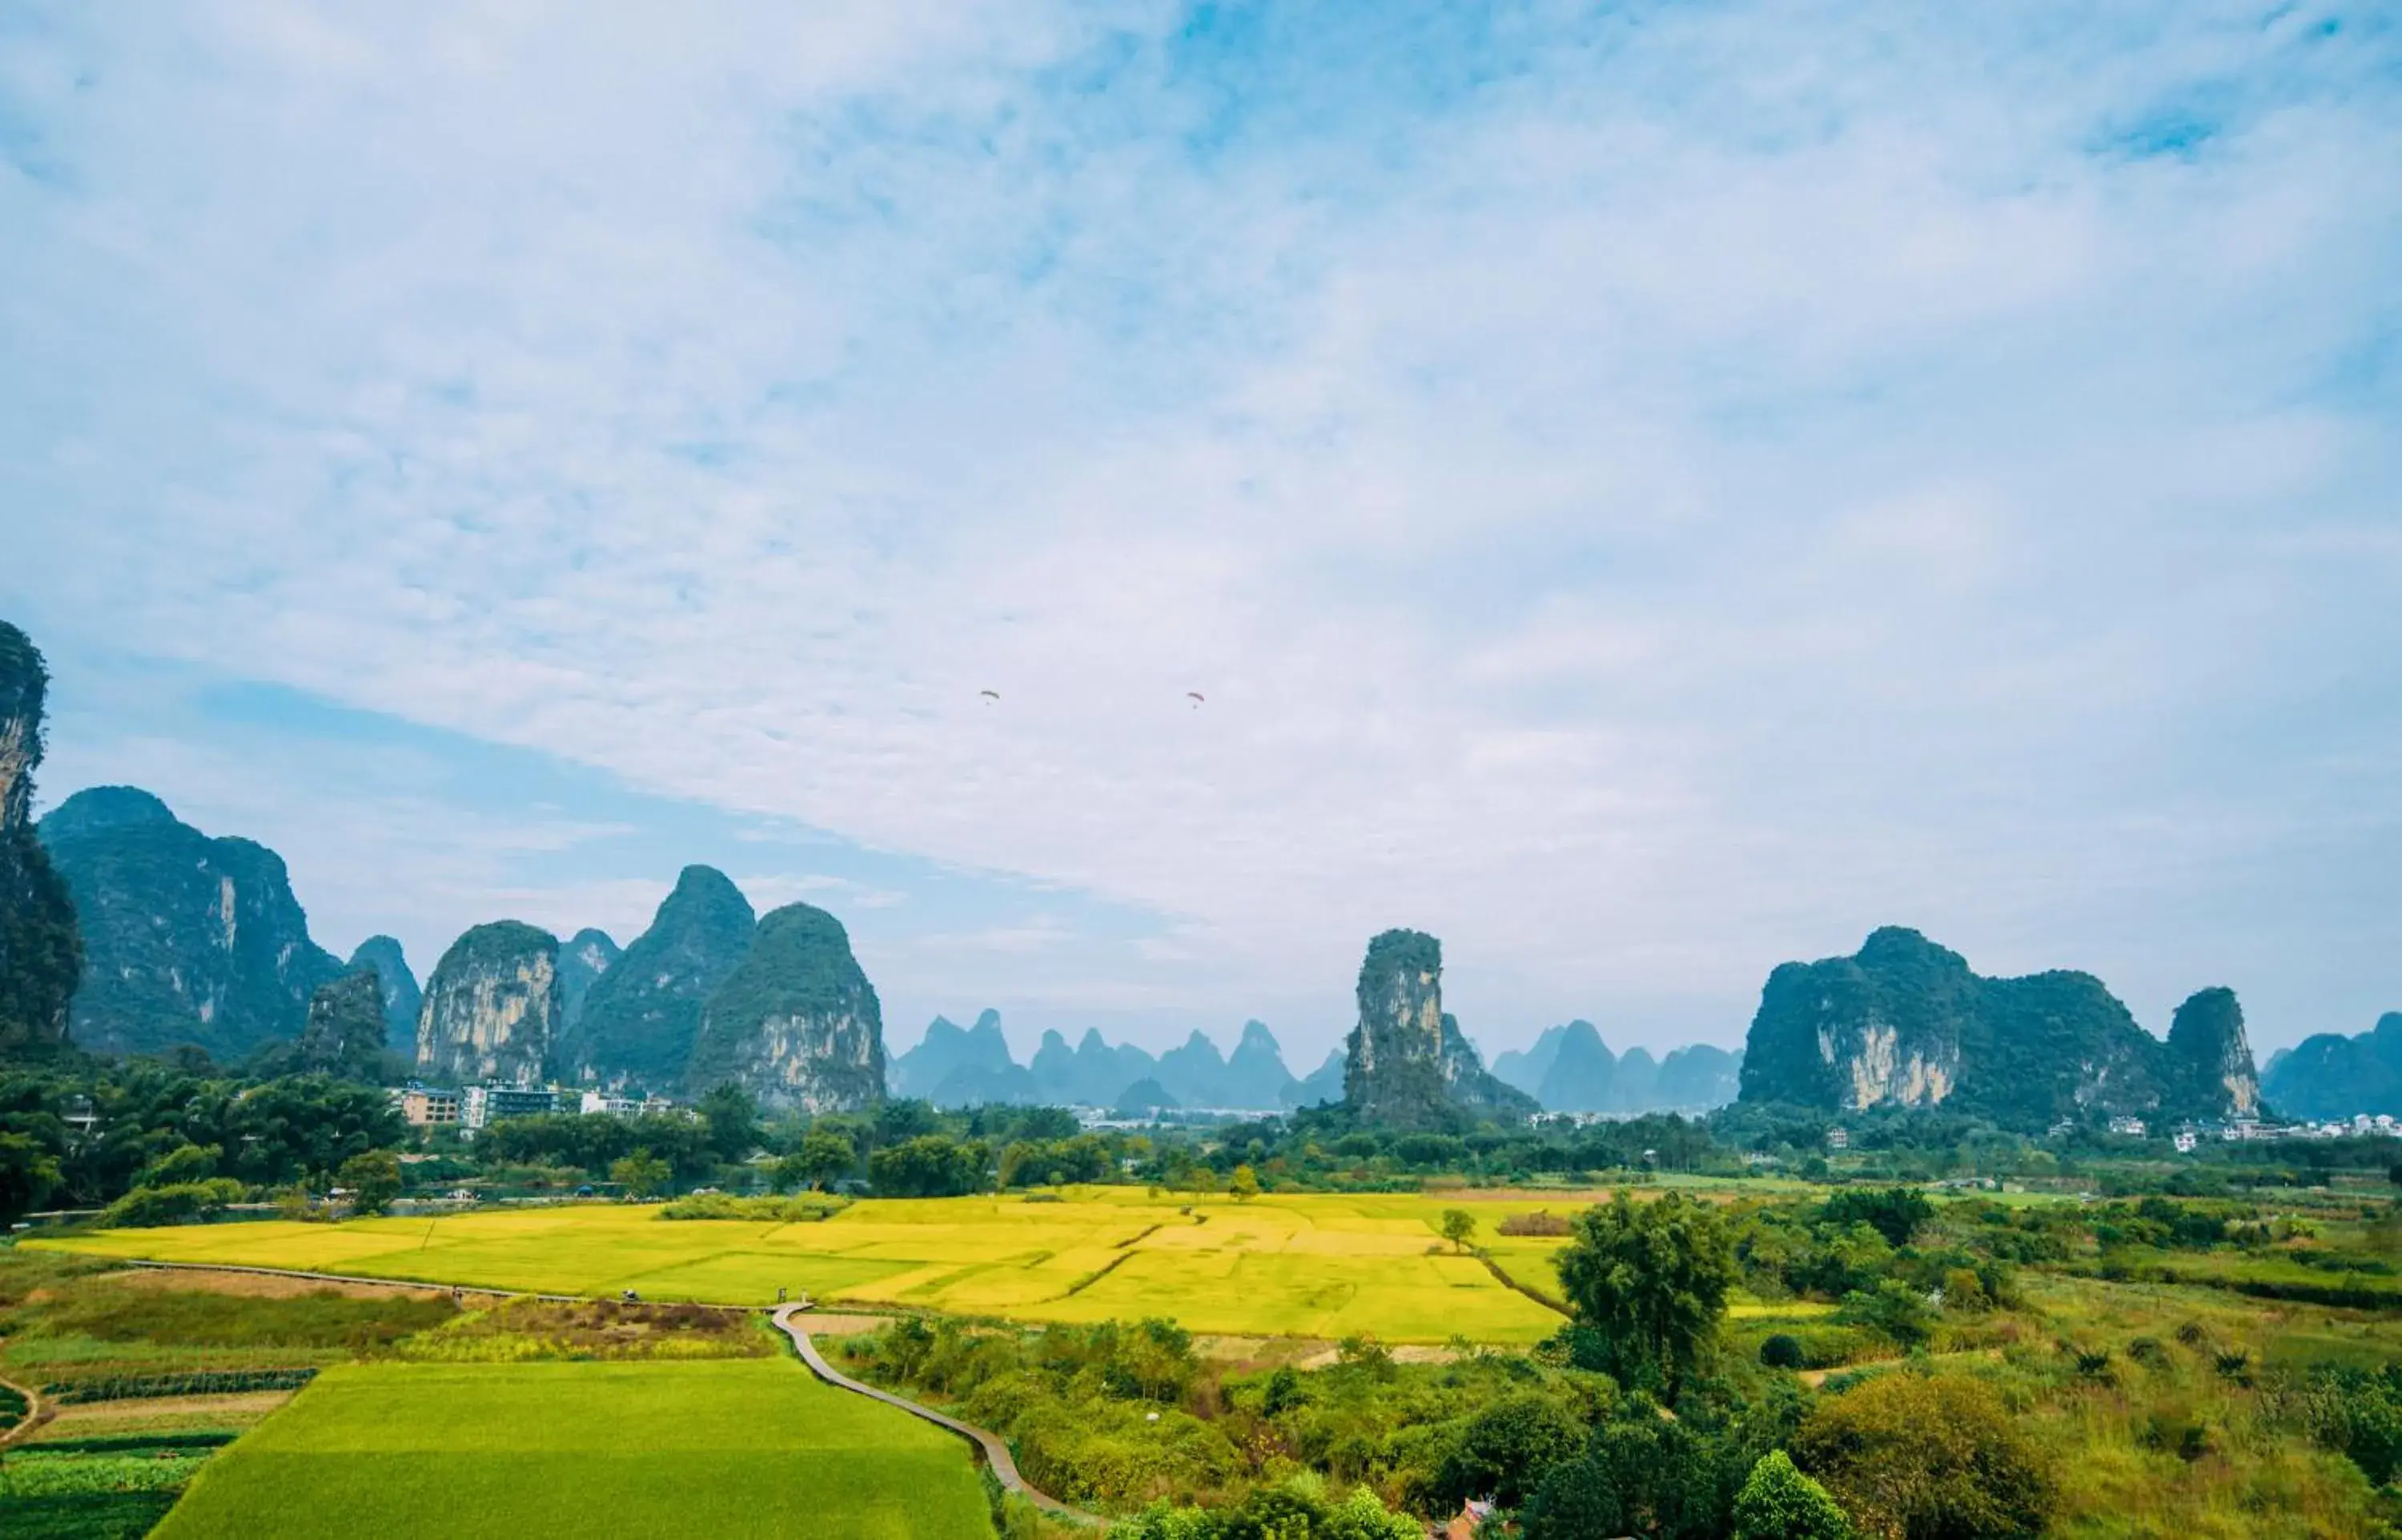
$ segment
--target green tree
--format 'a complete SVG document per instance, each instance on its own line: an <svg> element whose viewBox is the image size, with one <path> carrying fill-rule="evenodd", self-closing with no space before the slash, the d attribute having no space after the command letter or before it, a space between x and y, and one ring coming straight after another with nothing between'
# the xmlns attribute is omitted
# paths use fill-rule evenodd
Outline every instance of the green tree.
<svg viewBox="0 0 2402 1540"><path fill-rule="evenodd" d="M1469 1499L1490 1497L1508 1509L1522 1506L1552 1467L1579 1454L1588 1431L1575 1412L1552 1397L1530 1392L1506 1397L1473 1416L1437 1471L1434 1489L1447 1505L1456 1506Z"/></svg>
<svg viewBox="0 0 2402 1540"><path fill-rule="evenodd" d="M1229 1191L1236 1201L1247 1203L1260 1195L1261 1186L1256 1171L1249 1164L1240 1164L1236 1169L1229 1182Z"/></svg>
<svg viewBox="0 0 2402 1540"><path fill-rule="evenodd" d="M639 1148L613 1162L609 1167L610 1180L617 1184L629 1195L639 1198L656 1195L670 1179L671 1172L668 1162L655 1156L645 1148Z"/></svg>
<svg viewBox="0 0 2402 1540"><path fill-rule="evenodd" d="M1844 1513L1819 1483L1801 1472L1784 1451L1773 1451L1757 1463L1734 1502L1732 1540L1852 1540L1853 1530Z"/></svg>
<svg viewBox="0 0 2402 1540"><path fill-rule="evenodd" d="M1610 1203L1594 1205L1573 1221L1571 1239L1554 1261L1564 1291L1580 1323L1591 1328L1606 1370L1626 1386L1658 1386L1671 1404L1715 1341L1737 1272L1731 1242L1718 1213L1708 1205L1676 1193L1639 1206L1622 1189Z"/></svg>
<svg viewBox="0 0 2402 1540"><path fill-rule="evenodd" d="M402 1166L394 1154L387 1150L374 1150L356 1155L344 1162L337 1175L337 1183L352 1191L353 1214L363 1216L381 1214L404 1189Z"/></svg>
<svg viewBox="0 0 2402 1540"><path fill-rule="evenodd" d="M1844 1298L1836 1318L1843 1323L1868 1326L1904 1348L1919 1346L1933 1333L1934 1312L1918 1291L1898 1279L1887 1278L1877 1281L1873 1290L1850 1292Z"/></svg>
<svg viewBox="0 0 2402 1540"><path fill-rule="evenodd" d="M1454 1245L1456 1253L1464 1251L1467 1241L1474 1232L1477 1224L1474 1217L1466 1210L1455 1208L1446 1210L1442 1217L1441 1230L1443 1236Z"/></svg>
<svg viewBox="0 0 2402 1540"><path fill-rule="evenodd" d="M1912 1189L1898 1186L1880 1190L1846 1189L1829 1198L1822 1210L1824 1220L1840 1225L1864 1221L1874 1228L1896 1248L1908 1244L1915 1231L1933 1217L1933 1205L1923 1194Z"/></svg>
<svg viewBox="0 0 2402 1540"><path fill-rule="evenodd" d="M957 1196L984 1190L989 1186L988 1155L985 1146L978 1142L957 1140L942 1134L925 1134L874 1152L869 1161L870 1177L877 1196L899 1197Z"/></svg>
<svg viewBox="0 0 2402 1540"><path fill-rule="evenodd" d="M2040 1533L2056 1500L2048 1463L2018 1428L1995 1390L1980 1381L1898 1372L1882 1375L1820 1405L1794 1436L1790 1451L1798 1465L1818 1479L1865 1532L1909 1540L2024 1540Z"/></svg>
<svg viewBox="0 0 2402 1540"><path fill-rule="evenodd" d="M794 1153L786 1159L797 1162L796 1175L809 1185L824 1189L849 1172L857 1162L857 1151L850 1138L837 1130L813 1126L804 1134Z"/></svg>
<svg viewBox="0 0 2402 1540"><path fill-rule="evenodd" d="M750 1093L738 1084L728 1081L718 1084L703 1095L696 1107L708 1130L709 1141L719 1160L729 1162L743 1160L757 1144L757 1104Z"/></svg>
<svg viewBox="0 0 2402 1540"><path fill-rule="evenodd" d="M61 1163L38 1140L21 1134L0 1132L0 1226L10 1222L38 1207L60 1185L62 1178Z"/></svg>
<svg viewBox="0 0 2402 1540"><path fill-rule="evenodd" d="M1732 1485L1722 1478L1719 1450L1685 1424L1658 1417L1656 1406L1637 1396L1622 1407L1622 1417L1595 1431L1582 1454L1551 1467L1523 1514L1525 1540L1594 1540L1637 1533L1664 1540L1721 1540L1727 1532Z"/></svg>

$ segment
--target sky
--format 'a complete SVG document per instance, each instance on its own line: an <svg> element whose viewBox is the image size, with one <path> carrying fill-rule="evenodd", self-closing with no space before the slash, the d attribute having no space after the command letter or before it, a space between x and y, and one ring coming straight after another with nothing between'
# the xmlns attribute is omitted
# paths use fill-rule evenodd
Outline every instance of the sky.
<svg viewBox="0 0 2402 1540"><path fill-rule="evenodd" d="M63 4L0 9L0 611L45 648L55 674L43 804L101 781L147 786L200 827L277 847L324 944L395 933L421 974L466 925L506 916L632 938L687 860L722 866L761 906L806 900L844 919L902 1047L934 1015L999 1008L1022 1054L1046 1026L1159 1045L1264 1019L1303 1071L1340 1040L1367 937L1403 925L1443 939L1447 1002L1489 1053L1581 1015L1616 1047L1739 1042L1771 967L1850 951L1878 924L1915 925L1990 973L2092 969L2157 1033L2192 989L2234 985L2260 1051L2402 1009L2402 31L2389 6L2157 0L2091 4Z"/></svg>

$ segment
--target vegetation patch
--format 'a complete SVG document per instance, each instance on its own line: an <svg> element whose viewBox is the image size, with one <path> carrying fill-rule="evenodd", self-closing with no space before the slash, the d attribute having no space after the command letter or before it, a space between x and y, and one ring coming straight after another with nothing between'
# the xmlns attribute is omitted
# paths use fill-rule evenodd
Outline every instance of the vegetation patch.
<svg viewBox="0 0 2402 1540"><path fill-rule="evenodd" d="M826 1220L849 1206L851 1200L838 1195L821 1193L747 1196L713 1193L690 1196L671 1202L658 1210L657 1217L667 1220L738 1220L782 1223L802 1223Z"/></svg>
<svg viewBox="0 0 2402 1540"><path fill-rule="evenodd" d="M460 1316L401 1345L400 1357L415 1362L487 1363L556 1360L585 1361L769 1357L781 1351L781 1341L763 1318L749 1313L685 1304L645 1304L605 1300L569 1302L517 1297Z"/></svg>

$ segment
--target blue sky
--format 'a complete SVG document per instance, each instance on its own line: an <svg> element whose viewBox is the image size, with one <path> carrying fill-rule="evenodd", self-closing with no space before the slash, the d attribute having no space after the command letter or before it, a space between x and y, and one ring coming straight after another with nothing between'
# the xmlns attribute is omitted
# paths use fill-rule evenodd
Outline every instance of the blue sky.
<svg viewBox="0 0 2402 1540"><path fill-rule="evenodd" d="M630 936L686 859L721 864L765 905L806 897L845 918L905 1044L932 1013L1000 1006L1018 1040L1090 1024L1154 1044L1263 1016L1306 1066L1338 1038L1365 937L1401 924L1444 937L1451 1003L1489 1051L1583 1014L1615 1043L1737 1042L1768 969L1913 923L1993 972L2091 968L2157 1030L2190 989L2232 983L2264 1049L2402 1002L2402 40L2389 7L2333 5L1076 6L315 6L249 0L165 7L14 5L0 23L0 609L47 647L58 676L47 798L103 779L148 785L200 826L274 844L329 945L392 929L423 966L464 925L504 914Z"/></svg>

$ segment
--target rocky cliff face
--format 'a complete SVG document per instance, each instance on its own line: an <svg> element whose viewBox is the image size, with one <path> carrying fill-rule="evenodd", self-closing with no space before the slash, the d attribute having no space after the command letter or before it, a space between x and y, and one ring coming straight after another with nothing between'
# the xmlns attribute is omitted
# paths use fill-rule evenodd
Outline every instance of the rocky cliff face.
<svg viewBox="0 0 2402 1540"><path fill-rule="evenodd" d="M371 969L378 979L383 1003L386 1046L413 1062L415 1055L415 1034L422 999L421 987L396 938L377 934L360 944L349 960L348 970L353 973Z"/></svg>
<svg viewBox="0 0 2402 1540"><path fill-rule="evenodd" d="M273 851L243 838L212 838L181 821L154 795L130 787L102 787L76 793L40 821L39 835L72 894L84 941L85 969L73 1011L73 1036L87 1050L114 1053L153 1052L188 1042L221 1061L237 1060L269 1040L297 1037L313 990L343 971L339 962L310 940L305 913L294 896L283 862Z"/></svg>
<svg viewBox="0 0 2402 1540"><path fill-rule="evenodd" d="M622 950L605 931L591 927L581 930L562 945L559 963L563 1028L572 1035L578 1029L588 991L622 957Z"/></svg>
<svg viewBox="0 0 2402 1540"><path fill-rule="evenodd" d="M774 910L760 920L748 955L707 1000L687 1082L701 1091L727 1079L743 1085L765 1108L814 1114L862 1109L883 1100L886 1066L877 996L849 950L847 933L835 916L805 903Z"/></svg>
<svg viewBox="0 0 2402 1540"><path fill-rule="evenodd" d="M2197 992L2181 1004L2174 1014L2167 1041L2172 1093L2185 1115L2216 1118L2257 1116L2261 1094L2240 1004L2232 989L2215 987Z"/></svg>
<svg viewBox="0 0 2402 1540"><path fill-rule="evenodd" d="M48 675L42 655L21 630L0 621L0 1059L48 1055L67 1041L71 1002L82 972L83 953L76 912L67 885L54 869L33 827L30 815L36 771L44 751L43 724Z"/></svg>
<svg viewBox="0 0 2402 1540"><path fill-rule="evenodd" d="M1357 981L1358 1023L1346 1038L1346 1101L1365 1121L1412 1124L1430 1120L1448 1103L1443 1087L1440 942L1426 933L1396 929L1378 934L1370 943Z"/></svg>
<svg viewBox="0 0 2402 1540"><path fill-rule="evenodd" d="M2402 1012L2386 1012L2370 1031L2354 1036L2318 1034L2272 1057L2259 1088L2268 1107L2280 1116L2318 1120L2352 1117L2363 1113L2402 1116Z"/></svg>
<svg viewBox="0 0 2402 1540"><path fill-rule="evenodd" d="M386 1043L385 992L372 966L348 973L319 987L311 997L298 1047L299 1066L306 1070L372 1083L380 1079Z"/></svg>
<svg viewBox="0 0 2402 1540"><path fill-rule="evenodd" d="M2039 1129L2059 1119L2116 1115L2204 1117L2226 1114L2225 1095L2202 1095L2180 1066L2180 1053L2147 1034L2097 978L2079 972L2055 971L2012 979L1981 978L1957 956L1912 931L1890 927L1873 933L1855 957L1781 965L1771 976L1752 1024L1741 1072L1741 1099L1788 1101L1832 1110L1945 1105L2019 1129ZM2213 1039L2213 1066L2225 1079L2250 1080L2249 1050L2239 1042ZM2186 1040L2199 1046L2206 1033L2197 1024ZM2225 1058L2241 1047L2241 1071Z"/></svg>
<svg viewBox="0 0 2402 1540"><path fill-rule="evenodd" d="M1478 1051L1465 1036L1456 1018L1447 1011L1441 1016L1443 1093L1451 1107L1477 1115L1514 1120L1529 1117L1542 1110L1534 1098L1493 1077L1484 1067Z"/></svg>
<svg viewBox="0 0 2402 1540"><path fill-rule="evenodd" d="M733 973L752 947L756 923L752 908L735 884L712 867L686 866L646 930L591 984L563 1061L578 1078L662 1091L685 1084L705 1002Z"/></svg>
<svg viewBox="0 0 2402 1540"><path fill-rule="evenodd" d="M417 1074L435 1084L536 1083L550 1074L559 1013L557 939L548 932L516 921L502 921L471 928L446 951L425 988L417 1032Z"/></svg>
<svg viewBox="0 0 2402 1540"><path fill-rule="evenodd" d="M1423 932L1395 929L1382 933L1371 941L1356 985L1359 1023L1346 1039L1346 1102L1362 1121L1419 1128L1458 1121L1465 1115L1522 1116L1536 1109L1532 1098L1490 1076L1454 1020L1441 1010L1441 942Z"/></svg>

